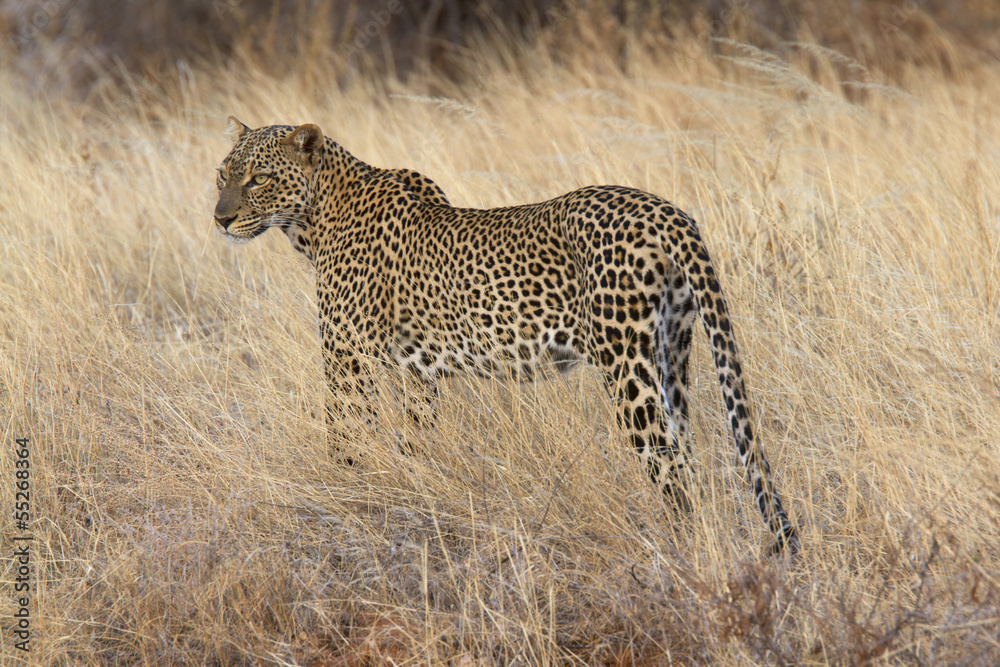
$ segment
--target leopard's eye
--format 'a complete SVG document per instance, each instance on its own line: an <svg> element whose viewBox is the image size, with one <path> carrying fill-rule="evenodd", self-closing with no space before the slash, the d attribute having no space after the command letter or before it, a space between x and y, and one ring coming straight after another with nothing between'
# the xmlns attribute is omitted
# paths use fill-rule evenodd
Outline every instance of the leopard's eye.
<svg viewBox="0 0 1000 667"><path fill-rule="evenodd" d="M270 180L270 174L258 174L253 177L252 182L256 185L262 185L266 183Z"/></svg>
<svg viewBox="0 0 1000 667"><path fill-rule="evenodd" d="M223 186L226 185L227 181L228 181L227 174L221 170L218 170L218 178L220 182Z"/></svg>

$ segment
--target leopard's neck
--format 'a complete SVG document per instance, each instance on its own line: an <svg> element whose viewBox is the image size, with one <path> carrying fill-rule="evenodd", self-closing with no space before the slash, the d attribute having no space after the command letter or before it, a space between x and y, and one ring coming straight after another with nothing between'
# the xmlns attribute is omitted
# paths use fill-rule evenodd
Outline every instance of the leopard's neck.
<svg viewBox="0 0 1000 667"><path fill-rule="evenodd" d="M370 176L374 168L353 156L339 144L326 137L323 158L312 179L314 190L314 204L323 211L330 204L336 205L342 195Z"/></svg>
<svg viewBox="0 0 1000 667"><path fill-rule="evenodd" d="M339 224L349 224L349 220L339 214L353 193L374 171L373 167L356 158L340 145L329 138L325 138L323 158L311 178L311 191L308 204L303 206L302 224L286 228L285 232L294 248L305 255L315 269L315 256L319 241L318 235L332 231L330 227Z"/></svg>

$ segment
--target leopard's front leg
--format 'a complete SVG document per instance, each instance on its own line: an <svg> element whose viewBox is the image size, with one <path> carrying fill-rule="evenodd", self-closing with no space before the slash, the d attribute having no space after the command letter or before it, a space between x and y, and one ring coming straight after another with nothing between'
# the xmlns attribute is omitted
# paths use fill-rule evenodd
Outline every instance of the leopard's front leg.
<svg viewBox="0 0 1000 667"><path fill-rule="evenodd" d="M325 397L327 424L328 451L334 460L353 466L358 457L344 450L343 443L362 442L366 435L362 430L371 430L375 423L377 415L371 400L372 394L372 381L369 366L364 357L344 347L333 347L324 340L324 360L327 389Z"/></svg>

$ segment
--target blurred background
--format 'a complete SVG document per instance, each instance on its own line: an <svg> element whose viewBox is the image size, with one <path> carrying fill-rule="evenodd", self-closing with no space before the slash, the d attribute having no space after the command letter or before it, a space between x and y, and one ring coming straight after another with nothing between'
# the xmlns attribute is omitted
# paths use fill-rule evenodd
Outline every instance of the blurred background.
<svg viewBox="0 0 1000 667"><path fill-rule="evenodd" d="M720 48L718 39L729 39L770 50L787 50L795 41L825 45L871 70L895 77L909 64L930 64L953 69L996 59L1000 49L1000 13L994 0L695 0L512 0L298 0L275 3L261 0L0 0L0 34L4 66L22 70L39 87L86 96L95 84L105 84L128 71L156 81L179 68L214 66L245 60L279 75L299 58L320 59L331 81L361 75L406 77L421 70L458 82L468 78L470 54L487 50L510 50L512 41L547 48L553 53L615 52L621 69L628 69L630 53L636 49L666 53L692 38L712 49Z"/></svg>

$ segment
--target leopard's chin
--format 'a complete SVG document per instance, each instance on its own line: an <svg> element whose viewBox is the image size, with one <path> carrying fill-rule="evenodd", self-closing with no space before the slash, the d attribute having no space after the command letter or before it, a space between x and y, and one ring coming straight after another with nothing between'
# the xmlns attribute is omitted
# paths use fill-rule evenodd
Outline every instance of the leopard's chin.
<svg viewBox="0 0 1000 667"><path fill-rule="evenodd" d="M249 243L252 239L252 237L238 236L233 235L227 232L219 230L220 232L227 242L233 245L243 245Z"/></svg>
<svg viewBox="0 0 1000 667"><path fill-rule="evenodd" d="M220 234L230 243L236 245L242 245L248 243L262 234L267 230L267 226L262 224L249 229L243 228L233 231L232 226L228 229L224 229L216 224L216 231Z"/></svg>

